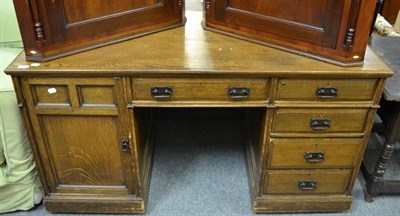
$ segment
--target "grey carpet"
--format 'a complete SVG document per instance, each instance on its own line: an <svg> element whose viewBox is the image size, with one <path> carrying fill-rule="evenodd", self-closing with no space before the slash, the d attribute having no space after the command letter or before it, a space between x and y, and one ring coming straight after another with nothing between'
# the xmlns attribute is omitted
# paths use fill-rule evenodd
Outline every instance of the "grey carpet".
<svg viewBox="0 0 400 216"><path fill-rule="evenodd" d="M166 119L158 124L158 133L155 147L154 162L149 200L148 211L155 215L161 215L167 212L171 215L178 215L183 213L187 215L223 215L227 212L234 213L241 215L246 214L250 205L247 176L246 177L243 149L243 138L240 128L240 122L227 119L196 119L186 118L178 120Z"/></svg>

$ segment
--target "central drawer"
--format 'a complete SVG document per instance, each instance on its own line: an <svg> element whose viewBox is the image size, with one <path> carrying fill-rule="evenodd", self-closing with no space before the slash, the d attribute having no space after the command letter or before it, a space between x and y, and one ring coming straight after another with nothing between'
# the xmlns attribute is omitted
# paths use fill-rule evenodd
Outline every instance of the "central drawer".
<svg viewBox="0 0 400 216"><path fill-rule="evenodd" d="M269 194L342 194L346 193L349 182L351 175L352 170L330 169L332 170L269 170L267 174L267 181L264 193Z"/></svg>
<svg viewBox="0 0 400 216"><path fill-rule="evenodd" d="M364 131L365 125L369 110L368 108L310 108L306 109L280 108L275 111L275 115L272 130L273 133L306 133L317 134L340 133L363 133Z"/></svg>
<svg viewBox="0 0 400 216"><path fill-rule="evenodd" d="M160 79L152 78L132 78L133 92L133 100L140 101L180 101L184 100L191 101L205 101L209 100L228 101L242 100L255 101L267 101L268 97L268 81L264 79L193 79L177 78L179 79L167 78Z"/></svg>

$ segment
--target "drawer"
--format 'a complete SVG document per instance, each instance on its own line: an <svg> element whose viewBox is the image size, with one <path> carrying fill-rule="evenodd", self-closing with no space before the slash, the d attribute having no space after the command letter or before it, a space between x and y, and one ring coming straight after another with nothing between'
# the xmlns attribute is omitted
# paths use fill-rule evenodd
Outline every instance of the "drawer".
<svg viewBox="0 0 400 216"><path fill-rule="evenodd" d="M276 100L287 100L304 101L308 100L313 101L331 101L329 100L338 101L372 101L374 96L375 90L377 83L377 79L339 79L335 80L323 79L280 79L278 85Z"/></svg>
<svg viewBox="0 0 400 216"><path fill-rule="evenodd" d="M272 131L274 133L311 133L315 134L320 133L363 133L369 109L357 109L337 108L327 109L329 108L322 109L318 108L300 109L286 108L276 109Z"/></svg>
<svg viewBox="0 0 400 216"><path fill-rule="evenodd" d="M133 79L133 94L134 100L153 100L167 101L186 100L190 101L203 100L223 100L227 101L236 100L262 100L266 101L268 98L267 94L268 86L268 81L261 79L246 79L242 80L228 79L185 79L181 78L179 79Z"/></svg>
<svg viewBox="0 0 400 216"><path fill-rule="evenodd" d="M117 87L116 89L117 81L111 78L30 78L23 80L26 92L30 92L34 104L36 108L69 108L79 109L81 108L90 109L117 108Z"/></svg>
<svg viewBox="0 0 400 216"><path fill-rule="evenodd" d="M356 162L360 147L363 140L361 139L271 139L270 163L268 167L275 168L348 168L352 168Z"/></svg>
<svg viewBox="0 0 400 216"><path fill-rule="evenodd" d="M264 192L268 194L342 194L346 193L351 175L352 170L346 170L334 169L332 170L269 170L267 174L267 183Z"/></svg>

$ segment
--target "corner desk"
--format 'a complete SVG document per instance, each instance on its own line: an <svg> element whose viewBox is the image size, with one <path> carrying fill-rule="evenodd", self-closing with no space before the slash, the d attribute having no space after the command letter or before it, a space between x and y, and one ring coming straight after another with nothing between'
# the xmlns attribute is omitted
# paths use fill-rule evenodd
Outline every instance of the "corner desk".
<svg viewBox="0 0 400 216"><path fill-rule="evenodd" d="M248 138L245 144L250 190L254 212L325 212L346 211L351 208L352 198L351 193L361 162L386 79L393 73L369 48L363 66L345 68L203 30L200 25L202 14L198 12L187 12L187 26L158 33L40 64L26 61L22 52L6 71L13 79L18 101L45 193L44 206L49 212L122 213L144 213L148 195L152 158L152 126L157 122L148 108L227 108L240 107L246 109Z"/></svg>

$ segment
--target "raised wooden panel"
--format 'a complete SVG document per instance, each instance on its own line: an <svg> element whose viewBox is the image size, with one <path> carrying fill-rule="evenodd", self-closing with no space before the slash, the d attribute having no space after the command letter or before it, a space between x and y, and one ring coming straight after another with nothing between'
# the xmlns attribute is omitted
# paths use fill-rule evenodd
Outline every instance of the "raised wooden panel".
<svg viewBox="0 0 400 216"><path fill-rule="evenodd" d="M231 8L258 14L270 17L274 17L278 19L283 22L286 20L294 23L302 23L306 25L305 27L316 28L323 28L324 20L323 18L326 11L326 7L328 4L329 0L321 0L317 1L313 0L297 0L263 1L235 0L231 0L227 2ZM308 11L307 15L300 14L301 11Z"/></svg>
<svg viewBox="0 0 400 216"><path fill-rule="evenodd" d="M97 106L110 106L115 107L116 105L113 86L93 86L87 85L89 86L77 86L78 90L79 98L80 102L80 106L84 107Z"/></svg>
<svg viewBox="0 0 400 216"><path fill-rule="evenodd" d="M119 185L121 192L128 193L125 183L125 179L126 171L123 166L122 153L120 146L120 140L118 132L118 126L116 117L106 117L86 116L82 117L66 116L42 116L41 119L46 139L46 143L49 155L51 155L51 163L54 167L57 183L53 186L56 193L58 187L66 188L68 185L75 188L78 184L82 189L94 189L93 186L101 186L102 189L117 189L114 187Z"/></svg>
<svg viewBox="0 0 400 216"><path fill-rule="evenodd" d="M313 108L309 109L283 109L283 108L276 111L273 125L272 132L279 133L311 133L315 134L320 133L338 133L342 132L351 133L363 133L366 122L369 109L317 109ZM323 129L313 129L311 125L312 120L329 120L329 126Z"/></svg>
<svg viewBox="0 0 400 216"><path fill-rule="evenodd" d="M269 194L337 194L342 194L346 193L352 171L350 170L341 170L335 169L337 170L269 170L267 176L267 181L264 193ZM299 184L302 181L312 181L316 182L316 187L314 190L308 189L300 189Z"/></svg>
<svg viewBox="0 0 400 216"><path fill-rule="evenodd" d="M32 85L32 86L35 103L37 106L58 105L66 106L70 106L70 96L68 91L68 87L65 85Z"/></svg>
<svg viewBox="0 0 400 216"><path fill-rule="evenodd" d="M271 148L269 166L272 168L328 168L343 167L352 168L356 162L362 141L361 139L273 139L271 142ZM310 158L308 161L305 157L307 153L322 153L323 157L318 160Z"/></svg>
<svg viewBox="0 0 400 216"><path fill-rule="evenodd" d="M164 19L178 19L174 14L174 9L175 5L174 1L168 0L170 1L164 1L163 4L156 4L152 7L143 8L142 10L132 10L133 5L126 3L117 3L120 8L115 13L111 13L110 5L104 1L91 1L87 2L83 5L79 5L79 9L83 10L88 8L88 12L85 11L84 14L90 14L91 21L87 22L82 22L77 25L65 25L67 17L59 16L65 13L65 5L69 5L70 8L74 10L78 10L72 1L56 1L52 4L46 3L47 10L54 12L48 14L49 18L49 25L51 30L52 40L55 43L64 42L84 38L88 39L90 36L104 34L118 30L137 27L155 25L157 21L160 21ZM106 17L104 13L109 13ZM91 11L92 9L96 9L96 11Z"/></svg>
<svg viewBox="0 0 400 216"><path fill-rule="evenodd" d="M227 23L231 25L241 26L253 29L259 31L263 31L316 44L328 47L335 48L340 27L341 16L344 8L344 0L322 0L318 1L312 0L265 0L261 1L255 0L246 1L242 0L229 0L227 1L216 1L214 11L216 20Z"/></svg>
<svg viewBox="0 0 400 216"><path fill-rule="evenodd" d="M205 29L261 44L303 55L343 66L352 66L361 65L364 57L370 29L372 23L376 0L261 0L223 0L217 1L205 0L205 19L203 23Z"/></svg>
<svg viewBox="0 0 400 216"><path fill-rule="evenodd" d="M176 27L181 26L185 23L183 11L183 0L87 0L83 1L77 0L42 0L22 1L14 0L14 3L25 49L26 58L31 61L45 61L102 46L128 39Z"/></svg>
<svg viewBox="0 0 400 216"><path fill-rule="evenodd" d="M336 80L328 79L280 79L278 85L276 100L289 100L304 101L308 100L313 101L372 101L374 96L377 83L377 79L350 79L342 80L334 79ZM319 88L335 88L337 92L336 96L326 98L322 95L318 96L317 92Z"/></svg>
<svg viewBox="0 0 400 216"><path fill-rule="evenodd" d="M68 25L85 21L90 21L93 19L100 19L108 15L115 14L119 14L123 12L135 10L142 10L148 7L153 6L157 4L162 4L162 1L158 0L139 0L141 1L133 0L84 0L86 1L78 0L63 0L64 12L66 20ZM107 6L106 8L101 4L106 4Z"/></svg>
<svg viewBox="0 0 400 216"><path fill-rule="evenodd" d="M31 93L38 112L40 114L88 114L113 115L117 115L117 109L118 104L116 99L117 95L116 90L116 79L110 78L87 79L73 78L62 79L58 78L32 78L27 80L26 81L28 87L32 89ZM81 108L94 108L89 110ZM53 109L51 108L57 108L57 110Z"/></svg>

